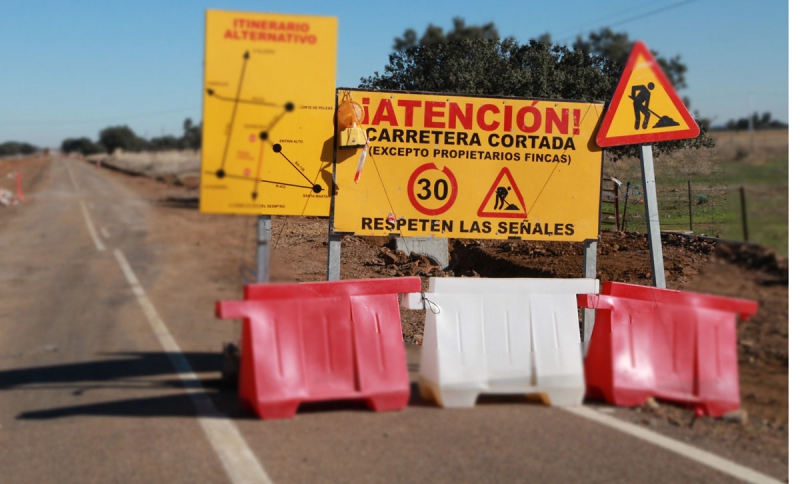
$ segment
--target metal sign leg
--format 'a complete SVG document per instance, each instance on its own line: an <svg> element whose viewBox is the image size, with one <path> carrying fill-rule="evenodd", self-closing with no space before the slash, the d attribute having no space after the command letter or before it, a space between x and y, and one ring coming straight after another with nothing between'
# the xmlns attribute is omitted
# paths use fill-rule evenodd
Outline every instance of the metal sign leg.
<svg viewBox="0 0 800 484"><path fill-rule="evenodd" d="M666 288L666 284L662 248L660 234L660 225L657 202L654 168L652 152L652 146L648 145L643 145L639 147L642 175L642 185L644 188L644 196L650 253L651 269L653 280L653 286L660 288Z"/></svg>
<svg viewBox="0 0 800 484"><path fill-rule="evenodd" d="M583 278L596 278L597 270L597 240L584 240L584 263ZM583 354L586 355L591 338L595 321L596 310L592 309L581 309L583 325Z"/></svg>
<svg viewBox="0 0 800 484"><path fill-rule="evenodd" d="M341 260L341 247L342 235L336 234L330 234L328 238L328 256L327 279L329 281L336 281L340 280Z"/></svg>
<svg viewBox="0 0 800 484"><path fill-rule="evenodd" d="M257 228L257 260L256 283L265 283L269 282L270 264L271 224L271 216L267 215L263 215L258 217Z"/></svg>

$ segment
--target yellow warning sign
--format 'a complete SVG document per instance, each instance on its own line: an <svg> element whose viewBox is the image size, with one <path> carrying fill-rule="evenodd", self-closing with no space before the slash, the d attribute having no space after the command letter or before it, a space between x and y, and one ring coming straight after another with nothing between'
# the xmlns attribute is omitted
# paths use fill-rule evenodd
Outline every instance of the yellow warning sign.
<svg viewBox="0 0 800 484"><path fill-rule="evenodd" d="M699 136L699 127L680 99L673 87L646 46L641 42L636 42L632 50L597 135L597 145L604 147L691 138Z"/></svg>
<svg viewBox="0 0 800 484"><path fill-rule="evenodd" d="M329 212L332 187L333 131L337 22L336 18L207 10L206 17L205 60L203 94L203 139L201 168L200 211L211 213L326 216Z"/></svg>
<svg viewBox="0 0 800 484"><path fill-rule="evenodd" d="M369 141L365 148L338 148L336 167L337 192L334 206L333 223L335 232L363 235L387 235L575 241L596 238L599 232L599 212L602 154L594 139L603 105L599 103L487 98L451 95L418 94L384 91L349 90L349 96L363 108L364 115L361 125ZM367 155L359 173L361 154Z"/></svg>
<svg viewBox="0 0 800 484"><path fill-rule="evenodd" d="M478 216L484 217L513 218L527 218L527 210L521 193L507 166L503 167L491 187L478 211ZM491 201L493 201L493 207L489 207Z"/></svg>

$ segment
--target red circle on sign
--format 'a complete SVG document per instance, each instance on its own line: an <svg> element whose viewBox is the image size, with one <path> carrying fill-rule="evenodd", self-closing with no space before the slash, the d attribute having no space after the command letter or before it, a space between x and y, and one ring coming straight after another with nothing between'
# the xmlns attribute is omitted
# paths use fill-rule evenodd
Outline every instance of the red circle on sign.
<svg viewBox="0 0 800 484"><path fill-rule="evenodd" d="M414 191L414 186L419 175L428 170L439 170L434 163L427 163L417 168L411 175L408 182L407 189L408 196L411 203L418 211L426 215L433 216L439 215L444 213L452 207L456 199L458 191L458 186L455 176L449 168L445 166L441 171L448 179L452 186L452 193L446 203L439 208L431 209L422 206L416 199Z"/></svg>

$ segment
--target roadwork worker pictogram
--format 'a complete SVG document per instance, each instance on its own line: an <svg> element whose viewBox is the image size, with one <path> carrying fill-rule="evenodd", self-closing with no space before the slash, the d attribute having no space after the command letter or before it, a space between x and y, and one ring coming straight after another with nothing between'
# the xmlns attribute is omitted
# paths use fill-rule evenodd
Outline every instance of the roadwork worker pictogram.
<svg viewBox="0 0 800 484"><path fill-rule="evenodd" d="M506 200L509 193L512 189L511 187L504 187L500 186L496 188L495 197L494 210L520 210L515 204L509 204ZM507 204L508 206L504 208Z"/></svg>
<svg viewBox="0 0 800 484"><path fill-rule="evenodd" d="M638 85L632 87L630 96L633 101L633 106L635 117L635 124L634 129L640 129L640 121L643 116L644 119L641 125L642 129L647 129L651 112L649 108L651 95L650 91L655 88L655 84L651 82L646 85L648 86Z"/></svg>
<svg viewBox="0 0 800 484"><path fill-rule="evenodd" d="M652 128L660 128L678 126L680 124L668 116L661 116L654 112L650 107L651 92L655 87L655 83L651 82L646 85L639 85L632 86L630 98L633 100L633 106L635 118L634 129L639 131L641 118L643 117L643 121L641 124L641 129L647 129L649 123L651 113L660 119Z"/></svg>

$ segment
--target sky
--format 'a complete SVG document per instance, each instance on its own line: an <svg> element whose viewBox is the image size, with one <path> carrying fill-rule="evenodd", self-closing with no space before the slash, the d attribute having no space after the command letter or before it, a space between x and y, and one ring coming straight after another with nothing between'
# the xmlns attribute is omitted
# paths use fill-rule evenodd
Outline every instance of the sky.
<svg viewBox="0 0 800 484"><path fill-rule="evenodd" d="M643 43L667 59L679 55L687 67L687 87L678 93L690 99L690 111L719 125L755 112L770 112L773 119L789 122L789 6L785 0L564 0L544 2L514 0L503 2L456 0L351 3L322 0L295 0L291 2L146 0L128 1L75 1L3 0L0 41L0 141L23 141L42 147L59 147L65 138L87 137L97 141L99 131L108 126L127 125L143 138L182 134L184 119L201 120L203 85L204 20L206 9L338 17L337 87L357 87L361 78L384 70L395 38L411 27L421 34L430 23L450 30L454 16L463 18L469 26L493 22L501 36L526 41L548 32L556 43L571 44L577 36L608 27Z"/></svg>

